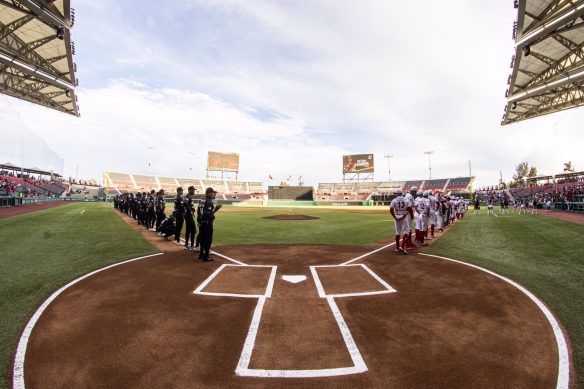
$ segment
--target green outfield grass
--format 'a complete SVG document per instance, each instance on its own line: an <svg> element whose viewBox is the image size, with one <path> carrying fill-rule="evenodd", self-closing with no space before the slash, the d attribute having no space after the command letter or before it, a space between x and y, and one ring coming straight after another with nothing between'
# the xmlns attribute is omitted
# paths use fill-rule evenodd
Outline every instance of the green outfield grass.
<svg viewBox="0 0 584 389"><path fill-rule="evenodd" d="M157 251L114 212L110 204L86 204L80 203L0 220L0 246L3 250L0 259L0 361L3 367L1 385L6 382L11 363L11 358L21 330L34 308L62 285L84 273L111 263ZM480 265L519 282L537 295L557 313L562 323L568 330L574 351L574 359L582 387L584 374L584 259L582 255L584 244L584 227L549 218L527 215L489 216L484 213L479 216L468 215L428 248L427 253L442 255ZM215 225L215 243L219 245L286 243L303 244L367 245L394 236L394 228L389 214L356 213L353 209L339 207L335 213L319 207L301 208L247 208L234 213L239 207L228 207L218 213ZM265 220L261 217L288 213L320 217L318 220L294 221ZM374 208L363 207L357 209L370 210Z"/></svg>
<svg viewBox="0 0 584 389"><path fill-rule="evenodd" d="M500 215L497 207L497 217L487 215L484 209L481 215L474 216L470 210L465 218L455 225L426 251L430 254L441 255L481 266L507 277L519 283L534 293L553 309L568 332L573 349L573 358L578 377L577 387L584 387L584 225L578 225L542 216L522 215Z"/></svg>
<svg viewBox="0 0 584 389"><path fill-rule="evenodd" d="M155 248L125 222L111 211L111 206L107 204L76 203L23 215L0 219L0 314L0 387L10 387L8 380L9 372L12 367L12 354L17 344L19 336L26 322L36 308L57 289L68 282L92 270L115 262L156 252Z"/></svg>
<svg viewBox="0 0 584 389"><path fill-rule="evenodd" d="M256 244L327 244L350 245L362 245L374 243L394 235L394 227L390 214L365 214L353 212L339 213L320 210L313 208L294 209L282 208L260 208L253 211L235 212L218 212L215 224L214 242L219 245ZM321 218L313 220L287 221L262 219L266 216L282 215L280 214L299 214Z"/></svg>

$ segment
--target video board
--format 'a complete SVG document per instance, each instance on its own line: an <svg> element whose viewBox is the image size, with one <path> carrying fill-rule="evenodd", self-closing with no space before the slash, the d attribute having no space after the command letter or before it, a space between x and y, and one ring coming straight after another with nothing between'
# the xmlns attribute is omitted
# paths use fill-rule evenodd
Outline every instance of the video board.
<svg viewBox="0 0 584 389"><path fill-rule="evenodd" d="M374 173L374 154L354 154L352 155L343 155L343 173Z"/></svg>
<svg viewBox="0 0 584 389"><path fill-rule="evenodd" d="M233 153L224 153L208 151L208 161L207 170L233 171L239 171L239 154Z"/></svg>

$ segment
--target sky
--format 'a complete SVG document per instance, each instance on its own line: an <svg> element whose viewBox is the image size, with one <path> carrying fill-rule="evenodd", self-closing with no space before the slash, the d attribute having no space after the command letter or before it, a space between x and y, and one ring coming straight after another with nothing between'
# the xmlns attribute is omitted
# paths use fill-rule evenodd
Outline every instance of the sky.
<svg viewBox="0 0 584 389"><path fill-rule="evenodd" d="M429 177L429 161L425 151L434 151L431 157L433 179L469 175L469 161L478 186L497 184L500 174L509 181L517 164L526 161L541 173L560 173L563 162L572 161L576 169L584 169L584 135L580 130L584 109L575 109L501 127L511 57L514 52L511 26L517 15L512 1L434 0L408 2L321 0L284 1L178 0L167 2L144 0L72 0L76 18L72 34L75 43L78 84L77 91L81 117L74 117L8 97L0 97L0 111L12 116L18 127L38 134L64 161L64 175L99 179L106 170L143 174L205 178L207 151L240 153L240 180L275 183L290 176L311 185L342 180L342 154L374 153L377 181L388 180L389 168L385 155L391 155L391 180L422 179ZM0 151L0 162L15 153L5 145Z"/></svg>

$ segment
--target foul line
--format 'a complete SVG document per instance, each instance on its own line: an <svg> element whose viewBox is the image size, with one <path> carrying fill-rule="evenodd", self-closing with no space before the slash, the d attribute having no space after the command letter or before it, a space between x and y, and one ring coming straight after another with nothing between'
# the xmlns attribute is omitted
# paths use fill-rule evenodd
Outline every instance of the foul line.
<svg viewBox="0 0 584 389"><path fill-rule="evenodd" d="M24 368L26 349L33 329L40 317L50 304L63 292L70 287L87 278L105 270L135 261L151 257L162 255L164 253L157 253L155 254L149 255L136 258L113 264L91 272L70 282L56 291L47 299L43 303L35 312L27 324L20 338L15 357L13 372L13 389L25 389L24 372Z"/></svg>
<svg viewBox="0 0 584 389"><path fill-rule="evenodd" d="M238 260L234 259L222 254L212 250L210 250L209 254L214 254L220 257L225 259L242 266L248 266L247 264ZM185 242L184 238L180 238L180 241L184 243Z"/></svg>
<svg viewBox="0 0 584 389"><path fill-rule="evenodd" d="M353 259L352 259L340 264L342 266L346 265L351 264L351 263L364 258L380 251L395 245L395 242L389 244L377 249L362 255Z"/></svg>
<svg viewBox="0 0 584 389"><path fill-rule="evenodd" d="M472 264L449 258L441 256L420 253L421 255L443 259L472 267L492 275L510 284L518 289L530 298L539 308L543 313L551 326L554 333L558 348L558 356L559 360L558 375L556 389L569 389L570 368L568 348L566 340L558 322L552 313L542 301L537 298L534 294L524 287L512 280L485 268Z"/></svg>

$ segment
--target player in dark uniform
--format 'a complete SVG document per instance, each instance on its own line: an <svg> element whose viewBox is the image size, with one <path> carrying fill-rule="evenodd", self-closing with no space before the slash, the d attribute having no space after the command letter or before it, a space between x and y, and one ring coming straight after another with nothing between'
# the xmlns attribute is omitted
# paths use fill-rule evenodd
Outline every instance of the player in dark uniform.
<svg viewBox="0 0 584 389"><path fill-rule="evenodd" d="M200 226L200 248L199 259L206 261L213 261L213 258L209 256L209 253L212 242L213 234L213 224L215 217L215 213L223 206L219 203L216 207L213 202L217 192L210 187L205 190L205 198L203 198L199 204L197 212L197 221Z"/></svg>
<svg viewBox="0 0 584 389"><path fill-rule="evenodd" d="M174 240L176 245L180 244L180 237L184 220L184 200L182 195L183 193L183 188L178 186L177 191L177 196L174 203L174 214L176 222L176 228Z"/></svg>
<svg viewBox="0 0 584 389"><path fill-rule="evenodd" d="M506 193L503 193L503 197L501 203L501 214L507 214L509 213L508 209L509 203L509 201L508 197Z"/></svg>
<svg viewBox="0 0 584 389"><path fill-rule="evenodd" d="M141 192L138 192L135 197L136 215L137 222L140 226L142 223L143 218L142 215L142 196Z"/></svg>
<svg viewBox="0 0 584 389"><path fill-rule="evenodd" d="M137 195L131 194L131 202L130 204L131 208L132 216L134 220L137 220L138 216Z"/></svg>
<svg viewBox="0 0 584 389"><path fill-rule="evenodd" d="M194 251L194 243L196 230L194 218L194 201L193 197L195 193L195 189L194 186L188 186L188 193L185 197L184 202L184 219L186 227L185 238L185 244L184 246L185 250L189 250L189 239L190 241L190 249Z"/></svg>
<svg viewBox="0 0 584 389"><path fill-rule="evenodd" d="M155 220L156 214L155 204L156 200L156 195L155 197L156 192L155 190L151 190L150 194L148 195L147 208L147 229L150 230L154 231Z"/></svg>
<svg viewBox="0 0 584 389"><path fill-rule="evenodd" d="M147 194L146 192L142 192L140 205L140 209L142 218L141 224L146 228L148 229L147 218L148 198Z"/></svg>
<svg viewBox="0 0 584 389"><path fill-rule="evenodd" d="M160 189L160 191L158 192L155 204L156 210L156 231L160 233L160 226L162 222L166 217L165 212L165 208L164 189Z"/></svg>
<svg viewBox="0 0 584 389"><path fill-rule="evenodd" d="M481 214L480 205L480 196L478 192L475 192L474 201L474 214Z"/></svg>

